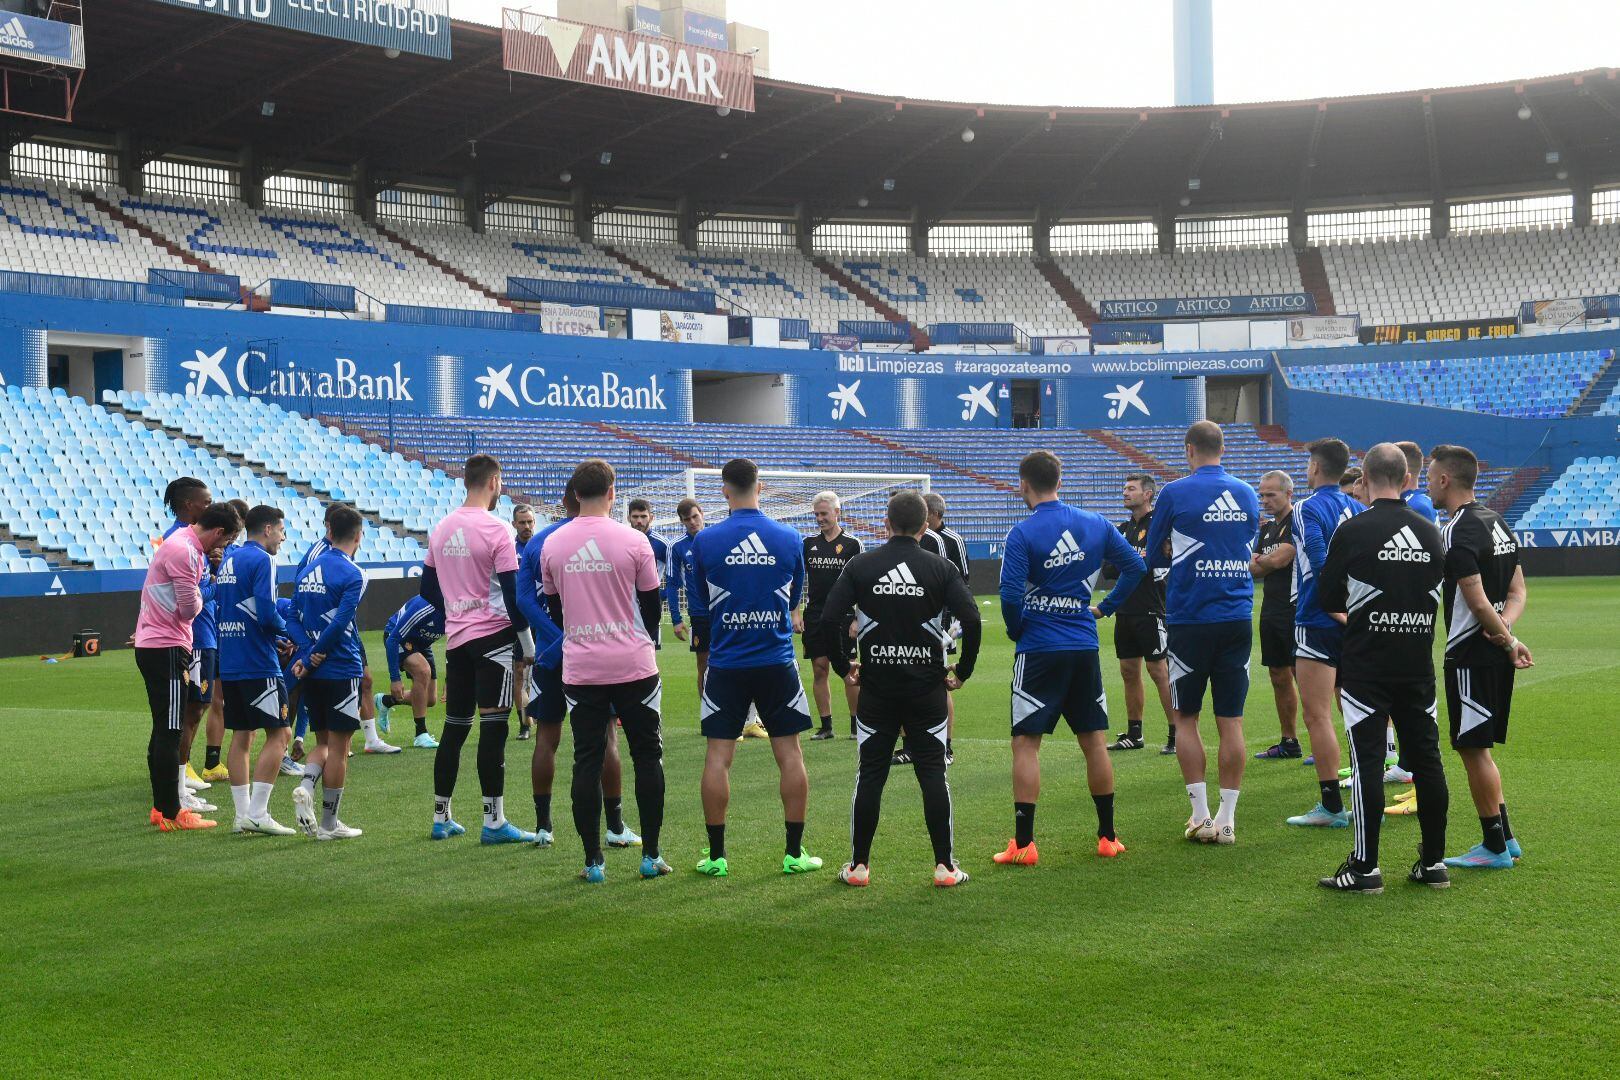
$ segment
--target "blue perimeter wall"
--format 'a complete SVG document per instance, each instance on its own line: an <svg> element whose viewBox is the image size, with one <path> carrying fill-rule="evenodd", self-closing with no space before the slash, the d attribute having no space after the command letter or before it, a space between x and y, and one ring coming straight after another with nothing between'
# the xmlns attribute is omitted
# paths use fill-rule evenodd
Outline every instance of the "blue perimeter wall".
<svg viewBox="0 0 1620 1080"><path fill-rule="evenodd" d="M47 329L140 338L148 368L148 390L261 395L307 411L348 414L386 411L614 421L690 421L692 371L772 372L784 375L788 423L801 426L883 428L992 428L1011 424L1005 389L1014 378L1039 379L1044 426L1080 428L1186 424L1201 410L1198 376L1285 375L1272 381L1272 419L1301 440L1334 433L1358 447L1393 438L1466 443L1496 465L1560 468L1579 455L1616 453L1616 418L1521 420L1290 389L1285 372L1301 366L1620 348L1620 331L1430 344L1195 354L1108 354L1052 357L849 353L563 337L527 332L468 329L0 293L0 377L9 383L43 385Z"/></svg>

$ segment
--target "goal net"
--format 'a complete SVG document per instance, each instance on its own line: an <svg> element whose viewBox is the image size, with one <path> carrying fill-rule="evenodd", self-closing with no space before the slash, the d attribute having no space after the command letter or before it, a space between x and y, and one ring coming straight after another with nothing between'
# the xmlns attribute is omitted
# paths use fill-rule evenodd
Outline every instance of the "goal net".
<svg viewBox="0 0 1620 1080"><path fill-rule="evenodd" d="M768 516L807 534L815 528L812 503L817 494L831 490L839 495L846 529L863 538L872 538L883 523L888 499L899 490L912 489L926 494L932 488L929 474L771 470L760 470L760 509ZM631 499L644 498L651 504L655 528L672 540L682 534L675 507L688 496L698 500L709 523L725 518L727 511L718 468L692 468L620 492L618 511L622 515Z"/></svg>

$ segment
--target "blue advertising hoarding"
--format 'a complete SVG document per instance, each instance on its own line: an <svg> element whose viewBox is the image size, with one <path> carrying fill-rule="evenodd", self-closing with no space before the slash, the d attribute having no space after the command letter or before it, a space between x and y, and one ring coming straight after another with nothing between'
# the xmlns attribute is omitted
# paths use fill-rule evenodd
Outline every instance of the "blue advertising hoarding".
<svg viewBox="0 0 1620 1080"><path fill-rule="evenodd" d="M1184 298L1151 298L1102 300L1098 306L1099 315L1105 320L1174 319L1301 315L1316 314L1315 300L1310 293L1294 293Z"/></svg>
<svg viewBox="0 0 1620 1080"><path fill-rule="evenodd" d="M684 19L681 29L681 40L688 44L725 51L729 49L729 39L726 23L724 19L690 10L683 10Z"/></svg>
<svg viewBox="0 0 1620 1080"><path fill-rule="evenodd" d="M451 21L446 0L155 0L166 5L368 45L444 59L451 59Z"/></svg>
<svg viewBox="0 0 1620 1080"><path fill-rule="evenodd" d="M663 36L662 13L659 7L645 4L634 4L630 10L631 24L629 29L634 33L656 36Z"/></svg>
<svg viewBox="0 0 1620 1080"><path fill-rule="evenodd" d="M81 69L85 66L82 29L79 25L7 11L0 11L0 54L41 63Z"/></svg>

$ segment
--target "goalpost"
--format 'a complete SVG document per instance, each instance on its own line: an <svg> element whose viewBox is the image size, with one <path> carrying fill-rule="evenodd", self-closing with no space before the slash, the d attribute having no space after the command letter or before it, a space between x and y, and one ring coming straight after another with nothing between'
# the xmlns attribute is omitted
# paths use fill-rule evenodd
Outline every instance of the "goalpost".
<svg viewBox="0 0 1620 1080"><path fill-rule="evenodd" d="M838 494L849 530L870 536L882 523L889 497L902 489L913 489L925 494L931 490L931 475L924 473L891 473L764 469L760 470L760 509L768 516L808 533L814 526L812 501L817 494L828 489ZM680 527L675 508L683 498L697 498L710 522L721 520L727 515L719 468L692 468L619 492L618 512L622 515L630 499L645 498L653 505L654 529Z"/></svg>

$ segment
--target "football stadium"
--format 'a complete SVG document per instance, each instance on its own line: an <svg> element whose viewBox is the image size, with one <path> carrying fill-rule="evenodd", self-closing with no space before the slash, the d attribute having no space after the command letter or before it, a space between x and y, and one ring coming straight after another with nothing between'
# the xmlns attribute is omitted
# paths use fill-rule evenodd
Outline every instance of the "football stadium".
<svg viewBox="0 0 1620 1080"><path fill-rule="evenodd" d="M1154 1076L1615 1076L1620 842L1605 827L1620 755L1605 733L1620 704L1620 336L1620 67L1560 66L1583 34L1612 43L1620 25L1601 3L1525 22L1523 69L1441 84L1389 54L1365 93L1315 97L1295 66L1228 101L1216 49L1258 29L1249 4L1162 0L1116 42L1165 86L1150 105L1039 104L1017 85L974 82L962 59L1016 31L1031 67L1107 65L1105 37L1077 52L1042 24L1120 26L1111 4L873 5L865 31L852 6L685 0L564 0L511 9L474 0L0 0L0 746L11 765L0 866L0 1071L7 1075ZM1386 44L1427 48L1475 6L1437 5ZM1295 59L1334 46L1324 25L1278 39ZM795 39L838 7L838 55Z"/></svg>

